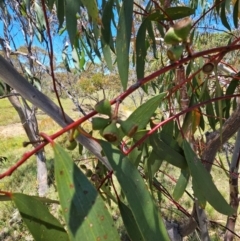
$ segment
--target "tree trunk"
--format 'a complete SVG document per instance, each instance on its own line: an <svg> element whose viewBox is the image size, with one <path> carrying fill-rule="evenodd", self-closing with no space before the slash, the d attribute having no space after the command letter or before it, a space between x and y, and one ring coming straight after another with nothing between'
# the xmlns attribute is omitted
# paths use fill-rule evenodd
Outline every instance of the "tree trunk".
<svg viewBox="0 0 240 241"><path fill-rule="evenodd" d="M26 102L24 106L21 103L18 97L16 96L7 97L17 112L20 118L21 122L30 142L33 142L33 145L34 146L38 145L35 142L39 140L38 131L38 125L34 110L30 109ZM37 169L38 191L39 196L44 196L48 190L47 177L46 159L45 158L44 151L43 149L36 153Z"/></svg>
<svg viewBox="0 0 240 241"><path fill-rule="evenodd" d="M230 169L229 183L230 195L230 204L234 210L234 214L228 217L226 226L228 229L225 234L224 239L224 241L232 241L235 235L234 234L235 226L237 218L238 206L239 206L238 189L238 174L239 164L240 144L240 131L238 131L234 149L231 162ZM232 232L228 231L231 230Z"/></svg>

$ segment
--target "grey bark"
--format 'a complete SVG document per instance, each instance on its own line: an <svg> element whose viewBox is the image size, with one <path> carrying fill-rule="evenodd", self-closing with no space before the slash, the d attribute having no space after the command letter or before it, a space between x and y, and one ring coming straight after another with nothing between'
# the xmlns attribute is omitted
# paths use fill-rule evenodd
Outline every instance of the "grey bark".
<svg viewBox="0 0 240 241"><path fill-rule="evenodd" d="M37 120L34 113L32 113L27 105L25 108L20 102L19 98L16 96L9 96L8 98L11 103L17 112L20 118L23 127L30 142L33 142L33 146L34 146L38 145L35 143L38 139L39 141L38 132L38 128ZM37 170L38 192L39 196L43 196L47 193L48 187L47 180L47 176L46 159L44 154L44 150L40 150L40 151L36 153Z"/></svg>
<svg viewBox="0 0 240 241"><path fill-rule="evenodd" d="M29 82L14 69L1 55L0 57L0 76L3 81L14 89L24 97L27 100L40 109L53 119L57 123L62 127L65 127L74 121L65 113L66 121L65 122L60 109L54 102L45 95L32 86ZM106 158L102 156L101 151L102 149L100 145L94 140L82 135L78 135L77 141L79 142L94 155L110 170L112 170L111 166Z"/></svg>
<svg viewBox="0 0 240 241"><path fill-rule="evenodd" d="M230 172L229 180L230 198L230 204L233 208L234 210L234 214L228 217L226 227L230 229L225 232L224 241L231 241L235 238L233 233L229 231L230 230L233 231L234 233L237 219L237 218L239 203L238 192L239 194L238 187L238 174L239 164L240 144L240 131L238 131L236 140L232 157L231 163L229 168Z"/></svg>

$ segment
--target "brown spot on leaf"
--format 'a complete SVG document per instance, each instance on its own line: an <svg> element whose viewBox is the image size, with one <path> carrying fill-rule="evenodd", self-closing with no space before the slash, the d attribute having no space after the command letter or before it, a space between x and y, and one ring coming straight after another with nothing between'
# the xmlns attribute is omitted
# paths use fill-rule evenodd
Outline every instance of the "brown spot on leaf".
<svg viewBox="0 0 240 241"><path fill-rule="evenodd" d="M103 239L107 239L108 237L106 233L103 237L105 238Z"/></svg>
<svg viewBox="0 0 240 241"><path fill-rule="evenodd" d="M60 173L60 175L63 175L63 170L61 170Z"/></svg>
<svg viewBox="0 0 240 241"><path fill-rule="evenodd" d="M96 240L99 241L102 239L99 237L98 236Z"/></svg>
<svg viewBox="0 0 240 241"><path fill-rule="evenodd" d="M64 212L67 212L68 210L68 208L66 208L65 207Z"/></svg>
<svg viewBox="0 0 240 241"><path fill-rule="evenodd" d="M100 220L104 220L104 216L102 215L100 218Z"/></svg>
<svg viewBox="0 0 240 241"><path fill-rule="evenodd" d="M68 186L70 186L70 189L74 188L74 185L72 183Z"/></svg>

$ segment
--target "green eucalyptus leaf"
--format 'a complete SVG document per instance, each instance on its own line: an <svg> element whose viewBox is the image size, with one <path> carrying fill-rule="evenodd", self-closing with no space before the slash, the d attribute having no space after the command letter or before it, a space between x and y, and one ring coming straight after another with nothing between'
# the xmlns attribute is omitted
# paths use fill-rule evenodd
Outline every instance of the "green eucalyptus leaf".
<svg viewBox="0 0 240 241"><path fill-rule="evenodd" d="M195 10L191 8L183 6L178 6L180 7L174 7L166 8L165 11L167 14L167 15L162 13L161 11L157 11L153 13L149 16L149 19L155 21L160 21L167 20L167 21L180 19L191 15L195 13Z"/></svg>
<svg viewBox="0 0 240 241"><path fill-rule="evenodd" d="M59 29L61 28L64 21L65 5L65 1L61 0L56 0L57 14L57 15L59 22Z"/></svg>
<svg viewBox="0 0 240 241"><path fill-rule="evenodd" d="M110 71L112 71L113 67L112 62L111 51L109 45L108 46L102 38L101 44L102 42L102 50L104 58L106 62L107 66Z"/></svg>
<svg viewBox="0 0 240 241"><path fill-rule="evenodd" d="M183 195L188 183L190 175L190 173L188 169L181 169L181 172L177 182L174 189L173 193L173 197L175 201L178 201L182 196Z"/></svg>
<svg viewBox="0 0 240 241"><path fill-rule="evenodd" d="M74 45L77 29L77 15L76 17L78 10L79 12L80 6L80 1L76 0L77 1L67 0L66 0L65 7L66 25L66 26L69 36L71 44Z"/></svg>
<svg viewBox="0 0 240 241"><path fill-rule="evenodd" d="M101 29L102 37L103 38L105 43L110 46L111 42L112 35L111 30L111 20L113 16L112 10L113 6L114 0L110 0L105 3L105 4L102 16L102 25Z"/></svg>
<svg viewBox="0 0 240 241"><path fill-rule="evenodd" d="M239 0L237 0L235 3L233 13L233 19L234 25L237 30L238 27L238 23L239 19L238 14L239 16Z"/></svg>
<svg viewBox="0 0 240 241"><path fill-rule="evenodd" d="M45 205L39 200L35 197L19 193L12 194L12 199L17 207L22 217L24 222L33 236L36 241L50 241L54 240L65 241L69 240L67 233L61 224L49 211L46 205Z"/></svg>
<svg viewBox="0 0 240 241"><path fill-rule="evenodd" d="M228 86L226 91L226 95L232 95L234 93L236 89L239 85L239 80L235 79L233 79ZM230 115L231 109L231 99L226 99L225 101L226 103L225 118L228 119Z"/></svg>
<svg viewBox="0 0 240 241"><path fill-rule="evenodd" d="M118 204L118 206L120 210L121 216L123 220L123 222L126 228L127 232L129 236L132 241L142 241L144 240L138 226L136 221L134 217L130 208L122 202L119 199Z"/></svg>
<svg viewBox="0 0 240 241"><path fill-rule="evenodd" d="M93 22L98 23L99 23L98 13L98 9L96 0L81 0L82 4L87 8L88 12L88 13L91 17L93 21Z"/></svg>
<svg viewBox="0 0 240 241"><path fill-rule="evenodd" d="M122 0L122 5L119 16L119 21L117 31L116 44L116 48L117 62L118 70L123 88L125 90L126 90L128 81L129 65L129 50L131 37L132 25L133 2L133 1L134 0Z"/></svg>
<svg viewBox="0 0 240 241"><path fill-rule="evenodd" d="M139 229L144 240L163 240L165 241L170 240L167 233L165 226L160 213L150 193L146 187L146 185L134 164L126 157L116 148L109 143L104 141L100 141L104 153L108 159L112 167L124 194L126 198L133 215L135 221Z"/></svg>
<svg viewBox="0 0 240 241"><path fill-rule="evenodd" d="M39 6L39 5L35 0L34 5L34 7L36 15L36 24L38 28L38 31L42 32L43 31L46 29L46 24L44 14L41 6Z"/></svg>
<svg viewBox="0 0 240 241"><path fill-rule="evenodd" d="M138 130L145 128L150 119L158 107L159 107L160 103L166 95L167 93L168 92L164 92L160 94L153 97L140 106L129 116L127 120L132 122L138 125Z"/></svg>
<svg viewBox="0 0 240 241"><path fill-rule="evenodd" d="M57 144L53 145L55 161L55 177L61 206L63 211L63 215L66 223L69 234L71 240L77 240L75 241L84 240L120 240L117 231L114 226L112 218L102 199L95 188L74 162L72 160L68 153Z"/></svg>
<svg viewBox="0 0 240 241"><path fill-rule="evenodd" d="M185 140L183 140L183 147L186 158L193 181L194 186L198 189L194 192L197 198L199 193L199 195L201 200L204 198L219 212L226 215L232 215L234 211L232 208L226 201L220 193L213 182L212 178L210 174L205 168L201 162L193 151L189 143Z"/></svg>
<svg viewBox="0 0 240 241"><path fill-rule="evenodd" d="M153 148L153 150L159 158L160 159L164 161L166 161L171 164L182 169L188 168L187 167L187 163L185 158L182 154L177 151L172 147L166 143L161 139L159 135L154 134L149 137L150 138L150 142Z"/></svg>
<svg viewBox="0 0 240 241"><path fill-rule="evenodd" d="M138 31L136 39L136 66L137 78L140 79L144 77L145 62L145 58L147 54L147 47L148 49L146 42L146 30L149 25L151 25L149 18L146 18L142 23Z"/></svg>
<svg viewBox="0 0 240 241"><path fill-rule="evenodd" d="M221 10L220 17L223 25L230 31L231 31L231 28L228 22L226 15L225 1L223 1L221 5Z"/></svg>

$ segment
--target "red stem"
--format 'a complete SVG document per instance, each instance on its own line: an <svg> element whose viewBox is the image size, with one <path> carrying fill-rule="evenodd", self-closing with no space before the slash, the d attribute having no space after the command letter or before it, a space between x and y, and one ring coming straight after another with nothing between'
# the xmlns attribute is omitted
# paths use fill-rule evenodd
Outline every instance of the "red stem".
<svg viewBox="0 0 240 241"><path fill-rule="evenodd" d="M170 70L174 69L183 64L193 59L206 55L218 52L220 53L224 52L225 53L235 50L240 49L240 45L231 45L229 46L225 46L207 50L199 52L175 62L139 80L131 86L123 93L111 101L111 105L115 104L118 101L122 101L128 96L132 93L138 88L149 82L160 75L165 73ZM183 114L184 114L193 109L201 106L210 102L213 102L217 100L225 99L240 96L238 95L230 95L232 96L219 97L199 104L191 107L175 115L170 117L156 126L156 129L154 128L126 152L128 154L138 145L144 141L149 135L158 129L158 128ZM24 154L22 158L14 165L6 171L0 175L0 179L6 176L10 175L29 158L44 147L48 143L43 143L38 145L35 149L29 152ZM78 126L85 121L97 114L96 110L92 112L76 121L67 126L49 137L53 140L60 136L66 132Z"/></svg>
<svg viewBox="0 0 240 241"><path fill-rule="evenodd" d="M186 109L182 111L177 114L176 114L161 122L154 127L144 136L138 141L130 148L125 152L122 152L126 155L128 155L133 149L141 144L151 135L156 131L162 126L175 119L177 119L182 115L195 109L196 108L200 107L209 103L221 100L226 99L237 97L239 97L240 95L240 94L235 94L237 95L230 95L214 98L192 106L187 109Z"/></svg>
<svg viewBox="0 0 240 241"><path fill-rule="evenodd" d="M56 85L55 74L54 74L53 57L53 47L51 35L50 30L49 24L46 11L45 0L41 0L42 6L43 11L46 24L47 32L49 39L50 46L50 50L49 54L50 64L51 74L53 82L54 91L56 95L58 102L60 108L64 119L66 123L67 123L64 111L60 100Z"/></svg>

